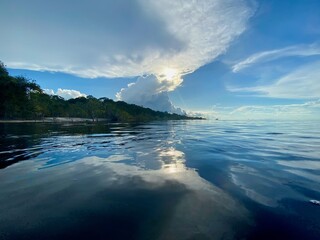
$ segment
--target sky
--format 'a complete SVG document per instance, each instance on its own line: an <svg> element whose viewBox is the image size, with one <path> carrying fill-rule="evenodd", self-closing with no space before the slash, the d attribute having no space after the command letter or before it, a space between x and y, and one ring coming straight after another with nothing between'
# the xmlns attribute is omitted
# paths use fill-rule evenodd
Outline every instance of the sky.
<svg viewBox="0 0 320 240"><path fill-rule="evenodd" d="M281 119L320 120L320 0L314 0L160 0L156 1L148 0L80 0L76 1L2 0L0 4L0 22L2 33L0 40L0 60L5 63L11 75L21 75L34 80L49 94L59 95L67 99L75 97L91 95L125 101L157 110L222 119Z"/></svg>

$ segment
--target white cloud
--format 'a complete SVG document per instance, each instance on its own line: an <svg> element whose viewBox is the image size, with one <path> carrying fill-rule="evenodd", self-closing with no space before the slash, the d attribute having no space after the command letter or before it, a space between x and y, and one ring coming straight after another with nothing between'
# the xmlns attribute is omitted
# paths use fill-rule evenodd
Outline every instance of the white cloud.
<svg viewBox="0 0 320 240"><path fill-rule="evenodd" d="M57 88L59 89L55 92L54 90L50 89L44 89L44 91L46 94L53 95L57 95L61 97L62 97L67 100L69 99L81 97L85 97L88 95L81 93L82 92L75 90L65 89Z"/></svg>
<svg viewBox="0 0 320 240"><path fill-rule="evenodd" d="M208 111L200 111L202 110L198 111L200 110L197 111L189 110L185 113L189 116L194 117L200 117L208 119L215 113L212 113L208 114Z"/></svg>
<svg viewBox="0 0 320 240"><path fill-rule="evenodd" d="M4 2L0 16L0 21L6 23L3 27L8 30L0 47L3 59L9 68L15 68L58 71L69 73L84 77L118 77L139 76L145 74L155 74L160 75L166 66L175 69L180 74L190 72L211 61L226 50L232 40L245 30L247 20L253 13L253 8L246 0L224 0L178 1L164 0L158 1L144 0L95 2L81 1L76 5L67 3L61 0L53 1L45 4L40 2L29 4L16 0ZM5 10L19 4L15 12ZM53 9L57 10L56 14L46 14ZM33 22L25 21L26 17ZM8 31L14 27L15 31ZM86 16L82 15L85 9ZM59 8L63 5L65 10Z"/></svg>
<svg viewBox="0 0 320 240"><path fill-rule="evenodd" d="M232 71L234 72L238 72L253 65L264 62L272 61L280 58L294 56L304 56L302 57L309 56L320 55L320 45L318 44L312 44L310 45L297 45L284 48L261 52L256 53L243 60L232 66Z"/></svg>
<svg viewBox="0 0 320 240"><path fill-rule="evenodd" d="M259 105L246 105L238 107L223 106L219 105L214 106L210 111L202 111L201 114L207 118L213 120L217 118L220 120L320 120L320 99L316 100L298 104Z"/></svg>
<svg viewBox="0 0 320 240"><path fill-rule="evenodd" d="M320 62L316 62L309 64L305 65L290 73L278 79L273 83L269 85L250 87L241 88L231 87L227 87L228 90L232 92L253 92L258 96L278 98L306 99L320 98Z"/></svg>
<svg viewBox="0 0 320 240"><path fill-rule="evenodd" d="M55 93L53 89L44 89L44 93L45 93L49 95L55 95Z"/></svg>
<svg viewBox="0 0 320 240"><path fill-rule="evenodd" d="M117 99L161 111L166 111L181 114L186 114L182 110L173 106L169 99L167 92L172 91L176 88L181 85L182 81L181 75L191 72L203 65L211 61L226 50L232 40L245 30L245 23L252 13L252 10L245 5L243 1L238 2L230 1L203 1L202 3L196 2L150 1L151 7L155 9L161 9L160 15L163 20L167 22L168 31L179 39L184 47L179 51L175 51L169 54L157 53L153 55L152 51L147 54L144 62L136 64L131 62L130 64L126 63L123 71L131 71L129 66L133 66L132 75L147 73L153 75L138 78L136 83L129 84L127 88L121 90L117 95ZM239 22L231 20L235 17L238 17ZM144 72L134 72L141 70L141 65ZM123 55L119 60L126 59Z"/></svg>
<svg viewBox="0 0 320 240"><path fill-rule="evenodd" d="M175 80L160 79L153 75L147 75L149 76L139 77L137 82L129 84L127 88L123 88L116 96L117 100L121 100L138 105L151 108L155 110L162 111L167 111L173 113L181 114L185 114L185 112L179 108L176 108L171 102L168 96L168 91L171 91L182 82L182 79L178 78Z"/></svg>

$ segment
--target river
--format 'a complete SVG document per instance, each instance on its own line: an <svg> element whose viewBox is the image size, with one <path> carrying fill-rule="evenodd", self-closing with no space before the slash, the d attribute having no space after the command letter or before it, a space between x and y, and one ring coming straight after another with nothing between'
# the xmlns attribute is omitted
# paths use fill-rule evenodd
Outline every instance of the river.
<svg viewBox="0 0 320 240"><path fill-rule="evenodd" d="M320 206L309 201L320 200L320 126L318 122L258 121L216 121L192 120L143 123L118 124L102 123L98 124L86 123L4 123L0 124L1 143L0 148L0 239L207 239L320 239Z"/></svg>

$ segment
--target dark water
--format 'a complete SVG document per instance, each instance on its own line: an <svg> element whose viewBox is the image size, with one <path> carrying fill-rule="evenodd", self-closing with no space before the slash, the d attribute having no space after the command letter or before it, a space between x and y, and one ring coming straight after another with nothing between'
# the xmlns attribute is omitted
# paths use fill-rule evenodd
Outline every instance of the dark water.
<svg viewBox="0 0 320 240"><path fill-rule="evenodd" d="M0 124L0 239L220 239L320 239L320 206L310 203L311 199L320 200L320 124L316 122L287 122L174 121L143 124L104 124L100 125L40 124Z"/></svg>

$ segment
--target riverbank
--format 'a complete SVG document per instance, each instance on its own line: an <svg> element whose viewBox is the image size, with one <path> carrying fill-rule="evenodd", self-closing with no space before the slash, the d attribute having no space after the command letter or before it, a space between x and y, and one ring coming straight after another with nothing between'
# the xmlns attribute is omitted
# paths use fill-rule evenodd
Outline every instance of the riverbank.
<svg viewBox="0 0 320 240"><path fill-rule="evenodd" d="M100 118L95 119L85 118L71 118L61 117L57 117L55 118L51 118L37 119L31 120L33 119L27 120L0 120L0 123L59 123L64 122L68 123L73 122L79 122L77 123L84 122L102 122L109 121L108 119Z"/></svg>
<svg viewBox="0 0 320 240"><path fill-rule="evenodd" d="M37 119L31 120L33 119L23 120L24 119L20 120L21 119L15 120L0 120L0 123L84 123L88 122L92 123L107 122L114 122L109 119L103 118L98 118L94 119L88 118L72 118L58 117L56 118L51 118ZM191 117L187 119L179 119L182 120L207 120L204 118L191 118ZM116 121L119 122L125 122L123 121ZM130 122L135 122L133 121L127 121Z"/></svg>

